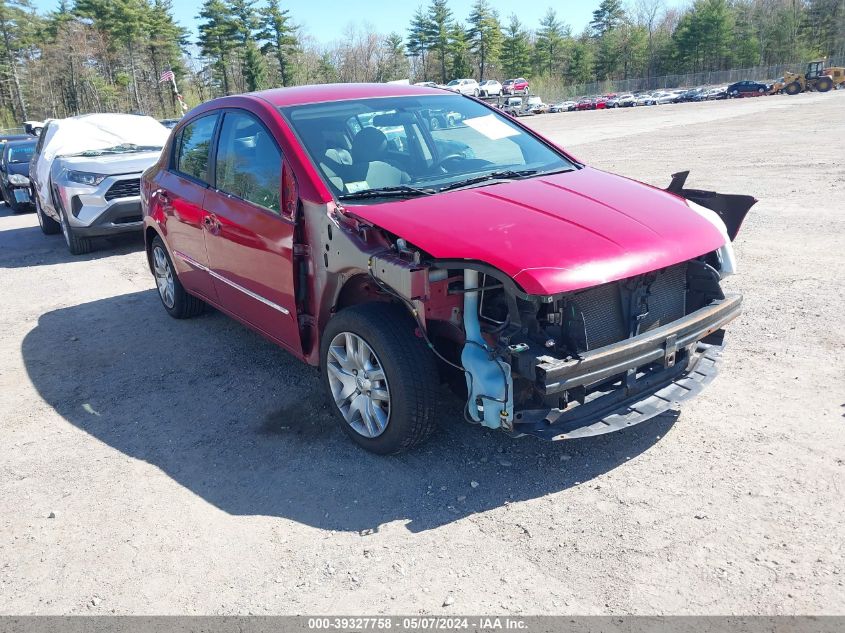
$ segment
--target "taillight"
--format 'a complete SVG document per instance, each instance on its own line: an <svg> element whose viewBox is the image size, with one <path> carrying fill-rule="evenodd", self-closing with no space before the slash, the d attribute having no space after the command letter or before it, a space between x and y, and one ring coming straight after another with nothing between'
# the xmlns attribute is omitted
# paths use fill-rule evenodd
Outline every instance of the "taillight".
<svg viewBox="0 0 845 633"><path fill-rule="evenodd" d="M298 193L296 181L293 173L288 163L286 161L283 165L282 174L283 201L282 208L282 213L293 220L296 216L298 204Z"/></svg>

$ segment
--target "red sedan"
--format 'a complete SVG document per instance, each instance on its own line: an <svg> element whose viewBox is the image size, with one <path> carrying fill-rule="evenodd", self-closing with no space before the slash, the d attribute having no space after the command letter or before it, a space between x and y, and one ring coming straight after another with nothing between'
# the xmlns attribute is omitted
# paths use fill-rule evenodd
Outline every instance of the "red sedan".
<svg viewBox="0 0 845 633"><path fill-rule="evenodd" d="M378 453L396 453L417 445L432 433L441 417L441 380L464 375L464 419L509 433L561 439L606 433L646 420L693 394L713 376L724 326L739 313L740 296L723 294L719 281L735 267L731 241L754 199L684 189L681 176L665 191L588 167L551 141L477 100L436 89L388 84L302 86L217 99L191 110L174 129L158 163L144 174L142 186L146 252L162 305L173 318L194 317L209 304L247 325L306 363L317 366L340 427L360 446ZM432 127L430 112L455 113L455 126Z"/></svg>

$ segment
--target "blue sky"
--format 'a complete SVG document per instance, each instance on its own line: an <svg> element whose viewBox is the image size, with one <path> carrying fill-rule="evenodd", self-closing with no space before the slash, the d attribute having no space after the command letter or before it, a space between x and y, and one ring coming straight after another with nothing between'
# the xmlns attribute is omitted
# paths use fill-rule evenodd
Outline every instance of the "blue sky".
<svg viewBox="0 0 845 633"><path fill-rule="evenodd" d="M429 1L399 0L283 0L282 5L289 9L294 21L318 42L327 44L340 39L345 27L352 22L360 26L368 24L380 33L398 32L404 36L411 17L418 5L427 5ZM499 11L500 16L504 19L514 12L528 28L535 28L549 7L554 7L560 18L571 26L574 33L578 33L589 23L593 11L599 4L601 0L558 0L554 3L541 0L490 0L490 4ZM196 16L201 5L201 1L174 0L174 11L177 21L196 32ZM465 22L474 0L450 0L449 4L456 18ZM35 0L34 4L41 11L51 11L58 4L57 0ZM684 0L667 0L666 5L684 5ZM259 5L265 0L258 0Z"/></svg>

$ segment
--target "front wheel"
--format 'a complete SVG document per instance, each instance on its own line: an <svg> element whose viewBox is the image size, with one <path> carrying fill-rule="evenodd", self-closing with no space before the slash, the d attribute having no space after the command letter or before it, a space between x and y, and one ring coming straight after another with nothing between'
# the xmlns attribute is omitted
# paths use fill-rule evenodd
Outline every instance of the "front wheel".
<svg viewBox="0 0 845 633"><path fill-rule="evenodd" d="M61 222L60 226L69 251L73 255L83 255L91 252L93 247L92 239L78 235L70 224L68 220L66 212L60 208L59 211Z"/></svg>
<svg viewBox="0 0 845 633"><path fill-rule="evenodd" d="M61 230L61 225L52 218L48 216L43 212L38 196L34 192L33 197L35 202L37 219L38 219L39 225L43 233L47 235L53 235L59 233Z"/></svg>
<svg viewBox="0 0 845 633"><path fill-rule="evenodd" d="M802 90L801 83L797 82L792 82L786 86L783 90L786 94L791 96L799 94Z"/></svg>
<svg viewBox="0 0 845 633"><path fill-rule="evenodd" d="M420 337L415 334L416 325L406 310L398 306L382 303L371 303L351 307L338 312L329 322L322 336L321 351L321 374L341 428L359 446L377 454L397 454L413 448L427 439L436 428L438 373L434 357Z"/></svg>

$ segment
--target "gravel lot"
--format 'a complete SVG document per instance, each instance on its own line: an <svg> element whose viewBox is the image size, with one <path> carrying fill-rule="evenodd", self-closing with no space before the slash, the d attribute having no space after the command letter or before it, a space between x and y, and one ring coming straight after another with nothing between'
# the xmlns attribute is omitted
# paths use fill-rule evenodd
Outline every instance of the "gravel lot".
<svg viewBox="0 0 845 633"><path fill-rule="evenodd" d="M333 426L314 371L219 313L177 323L161 309L138 239L113 240L89 256L70 257L60 236L42 236L33 215L0 215L0 614L484 613L844 614L845 334L845 91L836 93L553 115L525 119L591 164L663 187L675 170L691 169L690 185L759 197L737 241L740 273L728 286L746 293L745 315L730 328L722 375L678 416L670 415L613 435L554 445L470 428L456 414L424 449L398 458L381 458L359 451Z"/></svg>

